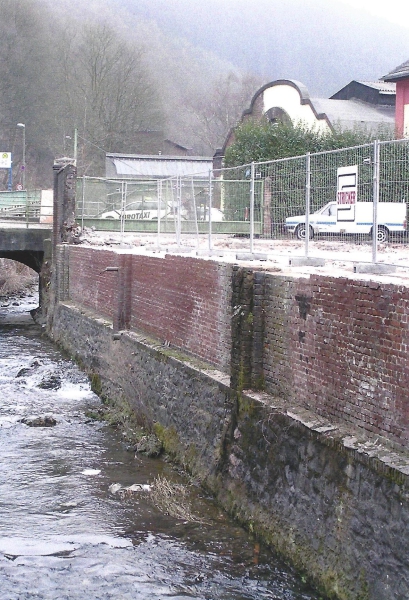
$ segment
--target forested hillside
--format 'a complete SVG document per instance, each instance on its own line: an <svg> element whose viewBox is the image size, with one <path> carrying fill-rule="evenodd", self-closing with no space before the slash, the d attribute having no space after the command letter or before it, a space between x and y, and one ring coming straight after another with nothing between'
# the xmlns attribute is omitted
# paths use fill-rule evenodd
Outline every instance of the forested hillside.
<svg viewBox="0 0 409 600"><path fill-rule="evenodd" d="M73 153L74 128L78 129L78 167L80 173L102 175L106 151L138 152L138 131L154 130L200 154L212 154L222 143L229 128L235 124L256 90L265 83L279 77L299 79L315 94L329 95L353 79L375 79L409 57L408 31L373 18L364 22L360 12L347 10L343 4L321 0L260 0L256 3L245 0L123 0L60 0L0 0L0 150L13 152L14 183L21 181L23 130L17 123L25 123L26 147L26 179L30 187L50 187L53 158ZM2 185L5 189L7 174L4 170Z"/></svg>

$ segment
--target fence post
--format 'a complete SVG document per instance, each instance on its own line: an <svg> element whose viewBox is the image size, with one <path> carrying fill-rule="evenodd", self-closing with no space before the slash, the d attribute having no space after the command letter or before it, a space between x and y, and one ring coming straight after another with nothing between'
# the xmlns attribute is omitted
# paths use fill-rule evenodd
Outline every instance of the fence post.
<svg viewBox="0 0 409 600"><path fill-rule="evenodd" d="M28 193L26 188L25 191L25 196L26 200L25 205L26 224L26 228L30 227L29 226L29 198Z"/></svg>
<svg viewBox="0 0 409 600"><path fill-rule="evenodd" d="M192 176L191 181L192 199L193 203L194 219L195 223L196 243L197 248L199 248L200 244L200 240L198 224L198 218L196 202L195 194L195 190L193 177Z"/></svg>
<svg viewBox="0 0 409 600"><path fill-rule="evenodd" d="M176 189L177 211L177 221L176 226L177 230L176 234L177 242L177 246L179 247L181 243L181 217L182 203L181 176L178 175L176 178Z"/></svg>
<svg viewBox="0 0 409 600"><path fill-rule="evenodd" d="M305 224L305 257L308 258L309 256L309 248L310 230L309 219L310 211L311 189L311 157L309 151L306 155L306 190L305 203L306 207Z"/></svg>
<svg viewBox="0 0 409 600"><path fill-rule="evenodd" d="M162 199L162 180L158 179L160 180L157 180L157 187L158 209L158 213L157 232L157 240L158 248L160 245L161 221ZM167 207L166 206L165 214L166 216L167 211Z"/></svg>
<svg viewBox="0 0 409 600"><path fill-rule="evenodd" d="M250 194L250 253L253 254L254 250L254 212L255 190L255 164L254 160L251 164L251 171Z"/></svg>
<svg viewBox="0 0 409 600"><path fill-rule="evenodd" d="M124 237L125 221L126 198L127 196L127 184L124 180L121 183L121 204L120 227L120 235L121 245L123 242Z"/></svg>
<svg viewBox="0 0 409 600"><path fill-rule="evenodd" d="M212 200L213 202L212 195L212 170L209 170L209 191L208 196L209 200L208 204L209 204L208 208L209 216L208 240L208 247L209 251L212 251Z"/></svg>
<svg viewBox="0 0 409 600"><path fill-rule="evenodd" d="M83 231L84 227L84 221L85 201L85 175L83 175L82 182L82 206L81 225L81 231ZM98 208L98 214L99 212L99 206Z"/></svg>
<svg viewBox="0 0 409 600"><path fill-rule="evenodd" d="M379 192L379 182L380 160L380 149L379 140L375 140L373 146L374 144L374 158L373 181L373 216L372 239L372 262L373 264L377 263L378 237L378 214Z"/></svg>

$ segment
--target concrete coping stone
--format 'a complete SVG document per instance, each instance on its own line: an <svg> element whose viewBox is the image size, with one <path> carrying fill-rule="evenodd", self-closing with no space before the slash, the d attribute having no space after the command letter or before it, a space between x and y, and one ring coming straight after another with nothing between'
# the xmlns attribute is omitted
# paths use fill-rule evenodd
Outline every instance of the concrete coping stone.
<svg viewBox="0 0 409 600"><path fill-rule="evenodd" d="M251 261L255 261L253 260L260 261L266 261L268 260L268 256L267 254L249 253L251 252L247 253L237 253L236 256L236 260Z"/></svg>
<svg viewBox="0 0 409 600"><path fill-rule="evenodd" d="M148 245L144 247L145 251L151 253L164 253L165 251L166 250L162 247L158 245L151 245L153 246Z"/></svg>
<svg viewBox="0 0 409 600"><path fill-rule="evenodd" d="M375 263L358 263L354 265L354 273L358 273L381 274L387 274L396 272L396 266L387 264Z"/></svg>
<svg viewBox="0 0 409 600"><path fill-rule="evenodd" d="M320 267L325 266L325 260L321 258L305 257L293 257L289 259L289 266L296 266L294 267L303 266L311 266Z"/></svg>
<svg viewBox="0 0 409 600"><path fill-rule="evenodd" d="M193 252L194 250L194 248L188 247L181 247L177 248L168 248L166 249L166 253L171 254L189 254Z"/></svg>
<svg viewBox="0 0 409 600"><path fill-rule="evenodd" d="M198 256L210 256L223 257L225 253L224 252L223 250L217 250L213 249L209 250L202 249L198 249L196 252L197 257Z"/></svg>

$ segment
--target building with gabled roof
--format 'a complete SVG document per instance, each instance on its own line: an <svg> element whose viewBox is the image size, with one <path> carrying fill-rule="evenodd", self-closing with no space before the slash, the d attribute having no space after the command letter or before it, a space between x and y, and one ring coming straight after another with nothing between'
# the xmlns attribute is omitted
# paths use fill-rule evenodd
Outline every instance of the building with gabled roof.
<svg viewBox="0 0 409 600"><path fill-rule="evenodd" d="M396 91L396 84L391 82L377 81L361 81L353 80L340 90L330 97L330 99L349 100L359 100L375 106L391 106L395 107Z"/></svg>
<svg viewBox="0 0 409 600"><path fill-rule="evenodd" d="M396 133L397 137L409 137L409 60L407 60L382 78L385 83L394 83L396 86L396 110L395 114L396 128Z"/></svg>
<svg viewBox="0 0 409 600"><path fill-rule="evenodd" d="M329 98L317 98L311 97L307 88L303 83L295 80L285 79L271 82L259 89L253 97L250 107L243 113L241 121L264 116L272 123L279 121L283 122L302 123L323 133L340 129L361 129L374 133L378 131L393 135L395 127L395 90L393 84L382 81L372 82L363 82L353 81ZM222 149L216 152L223 155L225 150L234 140L234 128L229 134Z"/></svg>

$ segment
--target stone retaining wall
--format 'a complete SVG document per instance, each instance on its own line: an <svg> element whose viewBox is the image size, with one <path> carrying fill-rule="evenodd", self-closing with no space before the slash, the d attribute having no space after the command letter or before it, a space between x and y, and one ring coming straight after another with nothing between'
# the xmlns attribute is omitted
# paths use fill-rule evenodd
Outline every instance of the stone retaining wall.
<svg viewBox="0 0 409 600"><path fill-rule="evenodd" d="M305 573L328 597L346 600L402 600L409 596L409 539L408 462L378 444L369 444L368 440L336 427L299 406L286 407L286 403L265 393L240 393L230 387L224 374L134 332L113 333L111 323L73 305L60 303L54 313L52 337L87 369L97 393L119 402L128 401L145 427L153 429L162 440L167 450L209 490L226 510Z"/></svg>
<svg viewBox="0 0 409 600"><path fill-rule="evenodd" d="M409 291L405 286L316 275L298 278L251 268L199 259L170 256L158 258L117 251L63 245L57 249L54 278L56 302L49 314L48 329L50 335L88 370L97 391L113 400L127 400L144 425L155 430L169 452L210 489L226 509L310 576L331 597L346 600L402 600L409 597L409 481L409 456L406 450L409 429L407 396L409 369L407 362Z"/></svg>

